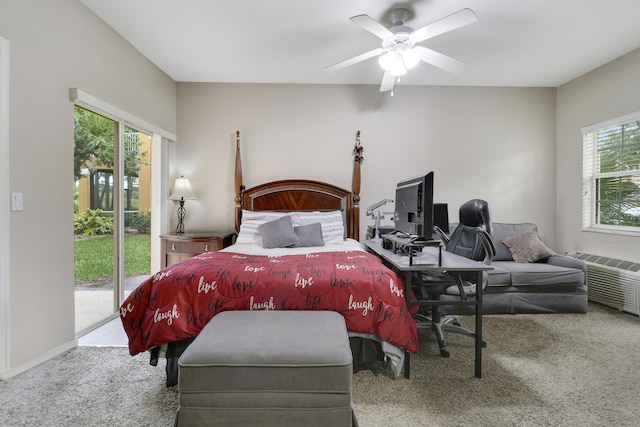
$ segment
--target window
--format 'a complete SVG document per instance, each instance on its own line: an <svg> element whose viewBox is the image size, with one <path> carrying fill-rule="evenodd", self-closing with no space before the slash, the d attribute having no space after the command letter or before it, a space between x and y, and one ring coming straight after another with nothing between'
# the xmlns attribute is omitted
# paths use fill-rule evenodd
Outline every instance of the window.
<svg viewBox="0 0 640 427"><path fill-rule="evenodd" d="M640 112L584 128L583 133L583 229L587 230L631 234L640 233Z"/></svg>

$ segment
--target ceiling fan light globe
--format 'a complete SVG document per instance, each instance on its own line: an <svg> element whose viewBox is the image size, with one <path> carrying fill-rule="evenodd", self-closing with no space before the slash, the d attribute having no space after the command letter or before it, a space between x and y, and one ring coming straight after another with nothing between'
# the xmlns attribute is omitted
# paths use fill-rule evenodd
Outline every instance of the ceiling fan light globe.
<svg viewBox="0 0 640 427"><path fill-rule="evenodd" d="M404 63L404 67L408 70L413 69L419 63L420 59L420 55L416 52L414 50L410 49L410 50L403 51L401 55Z"/></svg>
<svg viewBox="0 0 640 427"><path fill-rule="evenodd" d="M398 58L399 59L394 65L394 66L390 71L390 73L394 76L401 76L406 74L406 72L407 72L402 60Z"/></svg>
<svg viewBox="0 0 640 427"><path fill-rule="evenodd" d="M392 52L388 52L380 56L378 61L381 67L386 71L391 71L393 68L396 62L396 54Z"/></svg>

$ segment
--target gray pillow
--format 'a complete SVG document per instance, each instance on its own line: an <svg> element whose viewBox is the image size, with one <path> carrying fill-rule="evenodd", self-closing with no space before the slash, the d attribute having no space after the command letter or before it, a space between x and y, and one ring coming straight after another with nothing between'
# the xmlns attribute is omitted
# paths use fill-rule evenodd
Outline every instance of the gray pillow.
<svg viewBox="0 0 640 427"><path fill-rule="evenodd" d="M263 248L276 248L293 247L299 243L299 239L294 231L291 219L291 216L284 216L284 217L261 224L258 229L262 236L263 244Z"/></svg>
<svg viewBox="0 0 640 427"><path fill-rule="evenodd" d="M294 231L299 239L299 243L294 246L296 247L305 247L324 246L324 239L323 241L321 222L306 225L294 227Z"/></svg>
<svg viewBox="0 0 640 427"><path fill-rule="evenodd" d="M514 260L519 263L529 263L538 261L542 259L547 258L555 254L555 253L542 242L539 237L536 229L514 236L509 237L503 240L503 242L509 249L512 254Z"/></svg>

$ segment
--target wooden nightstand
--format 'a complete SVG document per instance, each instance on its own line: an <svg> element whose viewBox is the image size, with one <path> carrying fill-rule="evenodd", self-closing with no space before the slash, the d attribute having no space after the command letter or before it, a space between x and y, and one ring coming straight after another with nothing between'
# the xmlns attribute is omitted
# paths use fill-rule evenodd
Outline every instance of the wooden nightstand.
<svg viewBox="0 0 640 427"><path fill-rule="evenodd" d="M236 234L233 232L214 232L206 233L190 233L161 235L161 268L163 268L204 252L218 251L234 243Z"/></svg>

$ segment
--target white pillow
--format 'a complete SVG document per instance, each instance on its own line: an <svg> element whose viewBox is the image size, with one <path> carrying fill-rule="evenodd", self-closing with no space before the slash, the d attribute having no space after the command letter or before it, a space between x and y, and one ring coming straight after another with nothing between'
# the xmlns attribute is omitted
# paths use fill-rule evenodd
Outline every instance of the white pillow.
<svg viewBox="0 0 640 427"><path fill-rule="evenodd" d="M320 222L322 230L322 237L325 244L338 243L342 243L345 239L345 235L344 220L342 211L338 210L330 211L297 211L293 212L281 211L257 211L243 210L240 229L235 243L242 244L256 244L263 247L263 242L261 234L258 229L260 225L283 217L288 215L292 215L292 223L294 227L307 225Z"/></svg>
<svg viewBox="0 0 640 427"><path fill-rule="evenodd" d="M345 240L345 231L342 212L339 209L334 211L312 211L308 212L304 211L296 212L292 212L292 222L294 227L307 225L320 222L322 231L322 237L325 244L340 243Z"/></svg>
<svg viewBox="0 0 640 427"><path fill-rule="evenodd" d="M242 210L242 219L240 229L235 243L242 244L256 244L262 246L263 243L261 235L258 231L258 227L263 224L283 217L291 214L287 212L269 211L258 211Z"/></svg>

